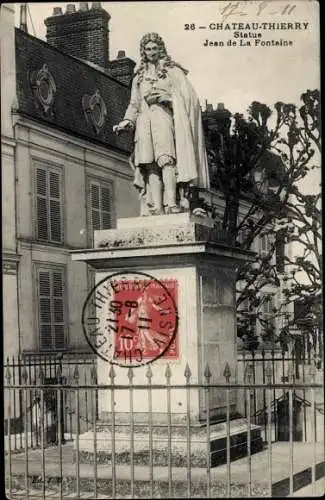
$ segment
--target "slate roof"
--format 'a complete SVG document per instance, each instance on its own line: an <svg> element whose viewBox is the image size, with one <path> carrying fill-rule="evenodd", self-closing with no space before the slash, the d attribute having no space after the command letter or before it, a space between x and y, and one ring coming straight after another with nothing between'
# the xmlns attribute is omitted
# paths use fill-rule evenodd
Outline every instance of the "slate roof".
<svg viewBox="0 0 325 500"><path fill-rule="evenodd" d="M47 43L16 28L15 33L18 112L47 124L53 127L76 135L118 151L128 153L132 150L132 141L130 136L124 135L117 137L113 132L112 127L122 119L129 101L130 93L129 87L101 71L53 47ZM48 114L37 104L30 81L31 72L40 70L45 63L54 80L56 88L55 99L51 108L52 114ZM82 105L82 99L84 95L92 95L98 90L104 101L107 109L105 124L98 134L86 118Z"/></svg>

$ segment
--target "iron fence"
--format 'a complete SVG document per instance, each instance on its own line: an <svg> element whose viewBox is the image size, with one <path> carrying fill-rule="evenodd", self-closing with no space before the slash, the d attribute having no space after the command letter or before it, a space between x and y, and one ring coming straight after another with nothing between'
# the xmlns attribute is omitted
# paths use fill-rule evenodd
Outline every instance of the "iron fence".
<svg viewBox="0 0 325 500"><path fill-rule="evenodd" d="M225 366L223 383L212 383L212 374L207 366L201 383L193 383L190 367L186 366L183 383L172 384L172 369L167 365L163 384L152 383L155 375L149 365L145 373L145 384L133 384L134 369L128 369L128 384L117 384L115 369L110 367L108 385L98 384L95 363L91 359L87 376L81 376L80 362L69 366L70 378L63 376L63 363L57 363L53 384L47 385L45 363L40 362L31 377L27 366L23 367L20 379L12 378L16 364L8 363L5 370L5 406L6 410L5 463L6 488L9 498L20 496L30 498L37 494L41 497L76 498L180 498L232 496L272 496L291 494L307 481L311 483L314 493L317 478L325 474L323 436L316 432L317 413L323 418L317 407L317 398L324 385L315 382L317 370L312 363L309 383L296 380L291 370L285 382L272 382L272 363L267 363L265 369L265 381L254 381L252 369L246 367L242 383L232 383L229 365ZM310 434L303 448L297 448L297 411L295 407L296 394L303 390L307 390L310 397ZM278 446L279 433L274 432L275 407L274 390L286 394L286 412L281 406L279 426L286 434L285 451ZM66 441L66 401L74 410L73 441ZM224 406L218 420L211 416L213 395L216 391L223 395ZM102 421L98 414L98 401L104 397L111 402L109 417ZM246 410L245 418L241 418L233 409L230 396L234 390ZM193 413L193 401L198 391L204 396L204 418ZM18 447L12 429L16 421L17 400L23 425ZM256 419L255 401L265 401L265 420L261 426ZM185 405L177 416L172 402L177 393L185 394ZM116 397L124 393L128 410L122 414L115 410ZM82 429L80 423L86 393L88 398L87 427ZM31 401L37 401L37 416L31 427L28 416ZM51 424L46 416L50 392L56 413ZM164 403L164 412L157 413L153 404L156 392ZM135 411L135 403L144 393L143 410L140 414ZM47 440L50 426L56 426L55 441ZM277 465L282 456L281 471Z"/></svg>
<svg viewBox="0 0 325 500"><path fill-rule="evenodd" d="M37 389L40 384L44 385L43 395L44 399L44 419L47 432L47 443L54 443L58 441L58 418L61 422L62 440L72 440L76 430L78 420L82 432L88 429L91 424L91 418L93 410L91 400L92 396L90 390L79 391L80 406L77 419L76 413L75 402L72 391L60 393L60 413L58 409L57 393L52 386L56 384L69 384L74 381L74 372L78 370L80 381L86 385L91 383L92 378L96 377L97 367L95 358L87 356L78 358L59 355L47 355L41 354L28 356L7 358L3 368L10 376L11 385L17 387L22 384L34 387L25 395L26 401L23 400L25 394L20 390L16 390L13 395L12 404L11 433L13 437L13 450L18 450L24 448L23 439L26 431L29 437L28 445L32 448L40 446L40 436L38 431L40 418L40 395ZM8 419L6 414L7 408L6 403L4 407L5 425L5 433L7 433ZM95 410L98 417L98 403L95 399Z"/></svg>
<svg viewBox="0 0 325 500"><path fill-rule="evenodd" d="M238 369L237 380L242 381L248 376L254 385L258 381L264 384L269 377L272 384L284 384L292 379L300 385L293 394L293 403L295 407L295 417L297 421L295 425L295 439L301 441L309 441L311 432L310 421L311 396L308 386L313 377L310 372L310 367L313 365L318 382L322 383L323 371L314 356L312 351L304 341L303 343L297 342L292 352L272 348L268 350L263 349L256 351L243 351L238 354ZM272 429L273 433L272 437L274 441L283 440L288 440L288 432L281 420L282 416L288 412L288 393L284 387L278 389L274 387L272 397ZM265 392L255 392L252 396L250 401L254 423L263 425L266 434L266 419L267 405ZM322 403L322 398L316 398L316 415L320 414L324 415L324 407ZM242 413L246 416L247 412L246 402L244 399L239 407ZM316 435L323 432L316 417L315 426Z"/></svg>

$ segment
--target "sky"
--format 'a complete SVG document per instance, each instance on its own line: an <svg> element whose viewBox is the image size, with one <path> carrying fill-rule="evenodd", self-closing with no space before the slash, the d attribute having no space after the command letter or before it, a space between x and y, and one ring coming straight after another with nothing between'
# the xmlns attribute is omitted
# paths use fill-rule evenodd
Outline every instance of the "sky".
<svg viewBox="0 0 325 500"><path fill-rule="evenodd" d="M116 58L118 50L125 50L127 56L137 61L139 56L139 42L144 33L156 31L163 37L168 51L172 58L189 71L188 76L194 87L204 109L206 101L216 106L219 102L232 112L245 113L252 101L261 101L272 107L275 102L280 101L299 104L301 93L308 89L320 88L320 53L319 8L317 1L311 0L281 1L283 0L232 2L234 1L203 1L101 2L102 7L111 15L109 26L110 59ZM46 41L46 29L43 20L52 15L54 7L61 7L65 13L67 2L45 3L30 2L29 6L28 29L31 34ZM292 42L290 46L266 46L273 41ZM306 184L308 192L320 180L311 174L312 182ZM16 4L16 25L19 26L19 4ZM218 45L204 47L206 39ZM271 29L272 23L275 28L287 28L291 25L295 29ZM244 34L249 37L261 35L261 39L251 38L243 38ZM208 29L222 24L222 29ZM239 22L248 29L238 29ZM258 29L252 29L252 25L258 23ZM237 45L227 46L229 40ZM236 31L242 38L234 38ZM79 9L79 3L75 2L76 9ZM227 25L234 29L226 29ZM92 2L88 2L90 8Z"/></svg>

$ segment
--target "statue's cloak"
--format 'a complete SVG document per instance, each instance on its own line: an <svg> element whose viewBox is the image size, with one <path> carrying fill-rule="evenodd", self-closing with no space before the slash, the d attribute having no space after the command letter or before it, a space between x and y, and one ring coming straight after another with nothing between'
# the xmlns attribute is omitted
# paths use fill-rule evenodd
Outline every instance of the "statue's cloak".
<svg viewBox="0 0 325 500"><path fill-rule="evenodd" d="M177 183L184 183L201 188L209 189L210 185L207 158L203 131L201 110L199 100L191 84L185 75L183 70L176 66L168 69L168 75L172 83L172 102L174 126L174 134L176 154ZM148 134L149 110L137 84L137 73L133 81L130 105L125 115L125 119L131 119L135 124L135 146L134 151L130 159L130 163L134 170L134 184L143 196L145 195L150 205L150 194L147 190L143 157L143 151L140 139Z"/></svg>

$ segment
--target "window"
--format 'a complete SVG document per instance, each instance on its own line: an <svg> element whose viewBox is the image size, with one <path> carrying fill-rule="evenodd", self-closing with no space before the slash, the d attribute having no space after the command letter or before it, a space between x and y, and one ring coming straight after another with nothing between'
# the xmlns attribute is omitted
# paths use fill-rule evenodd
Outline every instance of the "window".
<svg viewBox="0 0 325 500"><path fill-rule="evenodd" d="M252 232L247 228L240 230L237 236L237 240L241 247L242 245L243 247L243 243L245 243L245 248L246 246L248 250L251 246L251 242L248 247L246 242L248 240L246 239L250 236L250 232Z"/></svg>
<svg viewBox="0 0 325 500"><path fill-rule="evenodd" d="M91 180L89 183L89 211L90 227L92 238L93 236L93 231L101 229L110 229L112 226L112 185L108 183L104 183L100 181Z"/></svg>
<svg viewBox="0 0 325 500"><path fill-rule="evenodd" d="M261 308L262 324L264 328L275 328L275 318L274 307L275 309L274 296L270 293L265 293L267 294L263 294L263 296Z"/></svg>
<svg viewBox="0 0 325 500"><path fill-rule="evenodd" d="M261 235L259 239L259 253L261 257L265 257L269 254L270 248L270 241L268 233L263 235Z"/></svg>
<svg viewBox="0 0 325 500"><path fill-rule="evenodd" d="M246 297L240 304L238 309L237 320L240 327L246 334L249 329L252 335L256 333L256 310L254 306L252 306L248 297Z"/></svg>
<svg viewBox="0 0 325 500"><path fill-rule="evenodd" d="M40 350L59 350L64 349L66 344L65 339L64 306L65 308L64 285L64 268L40 268L37 270L38 306L39 333Z"/></svg>
<svg viewBox="0 0 325 500"><path fill-rule="evenodd" d="M59 243L63 242L63 201L62 178L62 172L56 169L50 168L46 168L36 167L36 223L37 221L36 233L37 239L49 242Z"/></svg>

